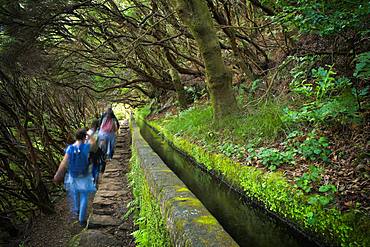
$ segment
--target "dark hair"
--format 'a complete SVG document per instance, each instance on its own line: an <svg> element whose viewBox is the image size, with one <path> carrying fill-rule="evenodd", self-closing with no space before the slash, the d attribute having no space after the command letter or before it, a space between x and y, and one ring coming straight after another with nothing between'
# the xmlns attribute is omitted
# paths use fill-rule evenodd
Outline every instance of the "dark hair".
<svg viewBox="0 0 370 247"><path fill-rule="evenodd" d="M74 139L73 135L70 133L67 134L66 142L68 145L73 144L75 140Z"/></svg>
<svg viewBox="0 0 370 247"><path fill-rule="evenodd" d="M84 140L86 138L87 132L85 128L82 128L77 130L75 136L77 141L78 140Z"/></svg>
<svg viewBox="0 0 370 247"><path fill-rule="evenodd" d="M114 116L114 114L112 108L107 108L107 112L106 110L107 115L109 118L113 118Z"/></svg>
<svg viewBox="0 0 370 247"><path fill-rule="evenodd" d="M91 124L91 128L95 130L97 130L99 126L99 120L98 119L94 119Z"/></svg>

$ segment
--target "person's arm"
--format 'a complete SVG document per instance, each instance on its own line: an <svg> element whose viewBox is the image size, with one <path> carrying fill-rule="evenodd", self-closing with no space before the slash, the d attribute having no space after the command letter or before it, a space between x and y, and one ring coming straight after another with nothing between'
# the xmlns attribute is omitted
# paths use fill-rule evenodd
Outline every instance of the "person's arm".
<svg viewBox="0 0 370 247"><path fill-rule="evenodd" d="M91 137L94 132L93 133L92 129L89 129L87 132L86 137L86 141L89 141Z"/></svg>
<svg viewBox="0 0 370 247"><path fill-rule="evenodd" d="M58 184L62 183L64 179L64 176L66 172L68 165L68 154L66 153L63 158L63 159L60 164L56 173L53 178L53 181Z"/></svg>
<svg viewBox="0 0 370 247"><path fill-rule="evenodd" d="M96 145L96 139L94 135L91 135L89 139L89 143L91 146L92 147Z"/></svg>

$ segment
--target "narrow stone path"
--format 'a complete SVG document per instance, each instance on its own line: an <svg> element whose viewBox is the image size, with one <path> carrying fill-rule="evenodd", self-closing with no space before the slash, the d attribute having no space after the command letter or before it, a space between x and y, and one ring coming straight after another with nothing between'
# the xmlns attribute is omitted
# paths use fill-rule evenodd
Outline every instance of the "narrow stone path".
<svg viewBox="0 0 370 247"><path fill-rule="evenodd" d="M88 221L87 229L81 232L79 236L79 246L99 247L102 246L135 246L134 240L131 234L134 230L133 220L131 216L127 219L122 219L127 211L127 205L132 199L132 194L128 185L127 176L129 169L128 163L131 155L130 144L130 134L127 122L123 122L120 129L120 133L117 137L117 143L115 153L112 160L107 162L105 171L100 178L99 187L92 204L92 209Z"/></svg>

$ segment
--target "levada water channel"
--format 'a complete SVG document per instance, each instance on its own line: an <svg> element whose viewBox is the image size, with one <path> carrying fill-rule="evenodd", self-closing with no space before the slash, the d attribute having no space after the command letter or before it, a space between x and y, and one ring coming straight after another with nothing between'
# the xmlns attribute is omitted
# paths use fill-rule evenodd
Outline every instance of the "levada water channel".
<svg viewBox="0 0 370 247"><path fill-rule="evenodd" d="M241 195L213 176L199 168L193 161L175 149L142 120L138 119L136 124L139 126L141 134L153 149L174 173L178 176L203 204L240 246L267 247L275 246L294 247L306 247L319 246L321 245L310 240L301 233L275 217L273 217L264 210L245 199Z"/></svg>

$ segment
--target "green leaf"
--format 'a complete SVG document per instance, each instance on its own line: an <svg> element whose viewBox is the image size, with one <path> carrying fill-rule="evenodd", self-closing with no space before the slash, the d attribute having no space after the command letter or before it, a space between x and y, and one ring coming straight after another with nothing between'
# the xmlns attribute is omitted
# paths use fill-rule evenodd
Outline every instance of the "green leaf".
<svg viewBox="0 0 370 247"><path fill-rule="evenodd" d="M334 185L330 184L328 185L326 185L320 186L319 191L322 192L326 192L330 191L334 192L336 191L336 187Z"/></svg>
<svg viewBox="0 0 370 247"><path fill-rule="evenodd" d="M317 196L310 196L308 199L308 203L312 205L316 204L318 201L318 200Z"/></svg>
<svg viewBox="0 0 370 247"><path fill-rule="evenodd" d="M331 198L326 196L320 196L319 199L320 204L323 206L325 206L329 204L331 200Z"/></svg>

